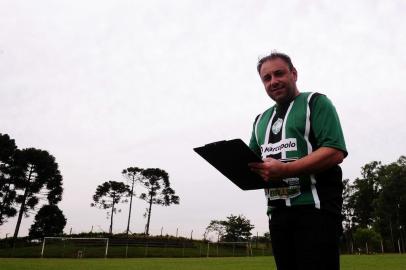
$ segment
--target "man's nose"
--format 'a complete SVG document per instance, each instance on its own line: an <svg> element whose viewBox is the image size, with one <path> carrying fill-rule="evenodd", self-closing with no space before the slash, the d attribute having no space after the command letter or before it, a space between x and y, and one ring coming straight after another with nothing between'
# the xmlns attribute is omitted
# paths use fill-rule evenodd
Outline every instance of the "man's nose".
<svg viewBox="0 0 406 270"><path fill-rule="evenodd" d="M270 85L271 83L271 87L277 86L279 84L279 80L276 78L272 78L271 81Z"/></svg>

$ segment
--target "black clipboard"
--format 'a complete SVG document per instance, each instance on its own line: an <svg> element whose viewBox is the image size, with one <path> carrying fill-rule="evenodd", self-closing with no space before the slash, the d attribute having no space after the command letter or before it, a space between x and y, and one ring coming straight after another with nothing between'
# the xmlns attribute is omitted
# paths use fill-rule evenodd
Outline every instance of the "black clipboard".
<svg viewBox="0 0 406 270"><path fill-rule="evenodd" d="M219 171L236 185L243 190L252 190L265 188L269 187L269 183L265 182L259 175L251 171L247 163L256 162L263 162L261 158L256 154L240 139L234 139L227 141L220 141L208 144L201 147L194 148L194 151L197 153Z"/></svg>

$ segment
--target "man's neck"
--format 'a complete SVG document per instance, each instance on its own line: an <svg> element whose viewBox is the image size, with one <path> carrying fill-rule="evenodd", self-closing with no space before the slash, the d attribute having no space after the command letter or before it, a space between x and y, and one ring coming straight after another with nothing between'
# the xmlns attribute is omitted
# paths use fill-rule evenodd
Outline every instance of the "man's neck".
<svg viewBox="0 0 406 270"><path fill-rule="evenodd" d="M300 95L300 92L296 89L294 96L287 101L282 103L276 103L277 107L283 108L289 106L289 105L296 97Z"/></svg>

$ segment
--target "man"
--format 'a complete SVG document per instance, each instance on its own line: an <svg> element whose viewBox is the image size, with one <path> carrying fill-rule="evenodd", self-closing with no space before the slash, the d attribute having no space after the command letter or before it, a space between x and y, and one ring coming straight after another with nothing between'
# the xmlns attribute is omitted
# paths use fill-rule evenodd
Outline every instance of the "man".
<svg viewBox="0 0 406 270"><path fill-rule="evenodd" d="M324 94L306 92L300 93L296 85L298 74L288 55L275 52L259 60L257 67L260 77L267 93L276 104L258 116L255 120L249 148L262 156L264 163L249 163L250 168L270 184L271 188L264 190L268 203L268 211L273 251L278 270L294 269L329 270L339 269L339 239L341 234L342 182L342 173L339 165L347 155L344 138L335 108Z"/></svg>

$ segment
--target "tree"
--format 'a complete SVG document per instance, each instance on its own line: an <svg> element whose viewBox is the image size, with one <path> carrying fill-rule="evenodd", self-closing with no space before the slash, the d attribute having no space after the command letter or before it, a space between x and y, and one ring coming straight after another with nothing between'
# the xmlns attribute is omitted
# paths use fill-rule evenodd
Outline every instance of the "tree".
<svg viewBox="0 0 406 270"><path fill-rule="evenodd" d="M148 216L145 232L147 236L149 233L150 222L152 207L153 204L168 206L172 204L179 204L179 196L175 195L175 191L170 187L169 177L168 173L163 170L158 168L152 169L146 169L142 171L143 178L141 178L141 184L148 190L140 195L140 199L144 200L148 203L149 207L147 209L147 218Z"/></svg>
<svg viewBox="0 0 406 270"><path fill-rule="evenodd" d="M36 215L35 220L31 227L29 231L29 236L32 238L42 238L46 236L56 236L61 235L66 224L66 219L61 210L55 205L43 205Z"/></svg>
<svg viewBox="0 0 406 270"><path fill-rule="evenodd" d="M46 151L33 148L29 148L21 150L16 150L13 161L13 165L10 171L11 177L16 189L21 191L16 198L16 202L20 204L19 214L14 234L14 240L17 238L23 214L28 215L28 211L35 208L40 199L47 199L50 204L57 204L62 198L62 194L63 190L62 185L62 177L58 169L58 165L55 161L55 158Z"/></svg>
<svg viewBox="0 0 406 270"><path fill-rule="evenodd" d="M16 197L16 192L14 188L14 185L10 176L10 169L12 164L13 156L17 148L14 140L9 137L9 135L0 133L0 225L6 222L7 218L12 217L16 215L17 211L14 206L15 201Z"/></svg>
<svg viewBox="0 0 406 270"><path fill-rule="evenodd" d="M374 210L376 201L375 201L378 196L380 191L379 182L379 172L381 168L381 162L374 161L365 165L361 170L362 178L357 178L354 182L353 187L353 192L351 197L348 203L350 208L352 208L354 216L352 220L357 226L365 228L372 226L374 219Z"/></svg>
<svg viewBox="0 0 406 270"><path fill-rule="evenodd" d="M212 220L206 229L205 236L210 232L218 232L218 238L223 241L248 241L251 235L251 231L254 227L249 220L242 215L236 216L231 214L226 220Z"/></svg>
<svg viewBox="0 0 406 270"><path fill-rule="evenodd" d="M390 237L395 251L397 245L395 239L399 239L403 247L405 246L405 234L404 230L406 223L406 156L401 156L397 161L390 164L382 166L379 173L379 182L381 189L378 197L376 201L376 205L374 213L377 217L375 227L383 236Z"/></svg>
<svg viewBox="0 0 406 270"><path fill-rule="evenodd" d="M242 215L234 216L235 215L230 215L227 219L226 223L225 224L226 232L224 236L224 240L227 241L248 241L251 235L251 231L254 227L255 226L250 223L250 220L249 220Z"/></svg>
<svg viewBox="0 0 406 270"><path fill-rule="evenodd" d="M354 217L353 208L351 207L351 203L350 201L353 195L353 188L350 183L348 179L344 179L343 182L343 204L342 211L344 227L346 229L350 229L352 226L352 221Z"/></svg>
<svg viewBox="0 0 406 270"><path fill-rule="evenodd" d="M208 235L208 234L212 232L217 233L217 238L218 240L222 238L226 232L225 223L225 221L219 220L211 220L208 226L206 227L204 235L204 239L206 239Z"/></svg>
<svg viewBox="0 0 406 270"><path fill-rule="evenodd" d="M379 250L381 238L381 236L376 232L372 229L364 228L358 228L354 233L354 240L356 244L357 247L361 249L369 247L367 248L370 250L366 250L366 252L370 252L371 250L375 250L375 251Z"/></svg>
<svg viewBox="0 0 406 270"><path fill-rule="evenodd" d="M398 249L397 241L399 240L401 247L405 248L406 202L406 156L401 156L397 161L383 166L381 162L375 161L369 163L362 167L362 178L357 178L349 188L348 202L346 205L346 198L344 198L344 214L349 213L352 233L359 228L372 229L379 233L385 240L389 239L392 244L392 252ZM345 190L344 195L346 196Z"/></svg>
<svg viewBox="0 0 406 270"><path fill-rule="evenodd" d="M351 205L351 199L353 195L353 188L351 184L350 183L349 179L344 179L343 182L343 204L342 209L343 223L343 227L344 229L343 234L345 242L346 243L348 252L351 253L352 249L350 248L350 244L353 244L353 232L354 228L353 225L354 215L354 211Z"/></svg>
<svg viewBox="0 0 406 270"><path fill-rule="evenodd" d="M137 167L130 167L126 169L125 168L122 172L122 175L131 183L130 200L129 212L128 217L127 227L126 231L127 237L128 235L130 226L130 222L132 206L132 201L134 193L134 188L135 182L140 181L141 176L142 178L142 171L144 170Z"/></svg>
<svg viewBox="0 0 406 270"><path fill-rule="evenodd" d="M98 186L94 195L93 194L93 199L94 203L90 203L92 207L97 207L101 209L111 209L110 216L110 222L109 233L112 234L113 232L113 221L114 213L122 211L116 208L116 204L118 204L122 198L128 196L130 192L129 186L122 182L108 181Z"/></svg>

